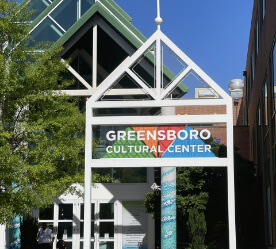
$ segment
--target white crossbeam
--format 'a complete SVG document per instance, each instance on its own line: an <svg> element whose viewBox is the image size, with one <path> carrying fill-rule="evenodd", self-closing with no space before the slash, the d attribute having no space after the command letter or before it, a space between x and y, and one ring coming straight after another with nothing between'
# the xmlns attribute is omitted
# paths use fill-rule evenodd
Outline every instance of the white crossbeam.
<svg viewBox="0 0 276 249"><path fill-rule="evenodd" d="M165 116L120 116L120 119L116 116L110 117L94 117L90 120L86 121L92 125L132 125L130 124L137 125L171 125L196 124L211 124L224 123L228 121L228 116L224 114L218 115L187 115Z"/></svg>
<svg viewBox="0 0 276 249"><path fill-rule="evenodd" d="M225 158L217 158L213 157L208 158L204 157L205 158L127 158L97 159L90 159L90 167L106 168L115 167L160 167L164 166L179 167L228 167L228 160Z"/></svg>

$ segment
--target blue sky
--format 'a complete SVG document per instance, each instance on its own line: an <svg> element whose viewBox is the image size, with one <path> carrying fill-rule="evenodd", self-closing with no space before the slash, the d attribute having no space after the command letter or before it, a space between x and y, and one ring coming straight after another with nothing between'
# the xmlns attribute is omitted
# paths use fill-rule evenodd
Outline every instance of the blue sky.
<svg viewBox="0 0 276 249"><path fill-rule="evenodd" d="M171 1L160 0L161 12L161 16L163 20L161 27L162 32L167 36L205 72L229 94L228 83L231 79L239 78L244 79L242 74L245 69L253 4L253 0L212 0L208 1L204 0L195 0L191 1L183 0L169 0ZM148 38L157 30L154 21L156 17L156 0L115 0L132 18L132 24Z"/></svg>
<svg viewBox="0 0 276 249"><path fill-rule="evenodd" d="M242 74L245 69L253 4L254 0L189 0L160 0L161 12L161 16L163 20L161 27L162 32L167 36L205 72L229 94L228 83L231 79L239 78L244 79ZM156 26L154 22L156 15L156 0L113 0L119 5L132 17L132 24L148 38L156 31Z"/></svg>

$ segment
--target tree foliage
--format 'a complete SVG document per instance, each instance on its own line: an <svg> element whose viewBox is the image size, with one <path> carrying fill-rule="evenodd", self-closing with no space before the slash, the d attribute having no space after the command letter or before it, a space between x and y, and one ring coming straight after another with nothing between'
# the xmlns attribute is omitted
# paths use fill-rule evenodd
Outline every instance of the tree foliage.
<svg viewBox="0 0 276 249"><path fill-rule="evenodd" d="M190 167L186 168L177 168L177 184L176 188L177 212L178 242L184 242L192 241L192 248L204 248L204 242L206 231L205 211L206 209L209 193L205 190L206 174L203 168L199 167ZM151 213L155 219L160 220L161 215L161 211L160 202L161 204L160 196L152 192L146 193L145 207L148 213Z"/></svg>
<svg viewBox="0 0 276 249"><path fill-rule="evenodd" d="M227 170L226 168L220 167L215 168L177 168L177 213L178 241L186 242L191 242L191 248L204 248L204 239L208 249L225 249L229 247L228 228ZM237 248L260 248L260 239L259 230L255 228L260 226L260 221L257 215L260 211L260 202L259 191L260 187L257 182L256 174L256 170L252 162L240 156L236 147L234 156L235 178L235 183L237 239ZM160 195L151 192L146 194L146 198L145 205L147 212L151 213L158 223L161 215L161 205ZM218 146L213 146L213 138L207 143L212 145L213 152L219 157L226 157L226 146L222 145Z"/></svg>
<svg viewBox="0 0 276 249"><path fill-rule="evenodd" d="M187 223L190 233L190 238L192 242L192 248L195 249L204 249L206 248L204 244L205 240L205 236L207 231L207 226L204 213L200 211L196 208L193 208L189 210L189 214Z"/></svg>
<svg viewBox="0 0 276 249"><path fill-rule="evenodd" d="M52 202L54 197L58 196L73 183L83 181L83 155L84 141L83 137L85 120L84 115L80 113L74 99L61 93L61 89L68 87L72 82L63 79L61 75L67 69L58 57L62 48L48 43L31 46L32 42L28 34L31 29L26 23L31 14L24 5L16 6L16 1L0 0L0 223L6 222L16 214L24 214L29 212L32 207L40 208Z"/></svg>

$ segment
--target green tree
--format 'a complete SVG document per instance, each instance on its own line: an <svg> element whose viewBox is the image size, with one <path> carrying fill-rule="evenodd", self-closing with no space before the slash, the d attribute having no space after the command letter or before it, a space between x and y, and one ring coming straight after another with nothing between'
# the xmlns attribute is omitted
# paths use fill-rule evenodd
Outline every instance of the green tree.
<svg viewBox="0 0 276 249"><path fill-rule="evenodd" d="M187 224L190 232L190 235L192 243L192 248L195 249L205 249L205 247L204 243L207 230L207 227L204 213L195 208L191 208L193 209L189 209L188 213L189 213Z"/></svg>
<svg viewBox="0 0 276 249"><path fill-rule="evenodd" d="M177 191L176 195L177 203L177 223L178 242L186 242L191 241L192 245L192 248L198 249L199 248L204 248L204 242L206 231L205 212L208 200L208 192L205 191L206 173L203 168L199 167L189 167L187 168L177 168ZM150 192L146 194L145 207L148 213L151 213L155 219L159 222L161 214L160 202L161 204L160 196L155 193ZM158 240L156 243L158 244ZM193 223L192 225L191 220Z"/></svg>
<svg viewBox="0 0 276 249"><path fill-rule="evenodd" d="M177 184L176 188L177 192L176 194L177 204L177 226L178 242L191 242L191 247L194 249L198 249L205 248L205 238L207 231L207 226L205 216L207 206L209 198L209 189L208 184L214 176L214 171L200 167L188 167L186 168L177 168ZM147 193L146 198L145 205L147 212L152 214L155 219L159 222L161 212L160 205L161 201L159 196L154 193ZM214 138L210 137L206 142L206 144L210 144L214 154L218 156L219 152L219 144L215 142Z"/></svg>
<svg viewBox="0 0 276 249"><path fill-rule="evenodd" d="M26 23L30 16L30 12L22 4L18 7L16 1L0 0L0 223L7 222L16 214L26 215L33 207L40 208L53 202L53 198L64 192L71 184L83 181L83 157L84 139L83 140L85 117L79 110L74 99L61 93L61 89L65 88L73 82L65 80L61 77L66 68L59 58L61 47L47 43L29 46L33 43L28 35L30 28Z"/></svg>

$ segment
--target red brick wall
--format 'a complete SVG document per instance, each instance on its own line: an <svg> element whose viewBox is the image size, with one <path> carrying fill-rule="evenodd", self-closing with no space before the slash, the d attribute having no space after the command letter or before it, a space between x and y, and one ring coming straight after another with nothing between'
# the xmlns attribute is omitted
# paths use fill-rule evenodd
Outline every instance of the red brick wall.
<svg viewBox="0 0 276 249"><path fill-rule="evenodd" d="M226 109L225 106L189 106L185 107L181 106L183 107L176 107L176 114L179 115L179 114L182 115L188 114L186 115L201 115L220 114L224 114L226 113Z"/></svg>
<svg viewBox="0 0 276 249"><path fill-rule="evenodd" d="M248 126L234 126L234 145L239 149L238 152L243 158L248 159L249 159L250 148L249 143L249 130Z"/></svg>

